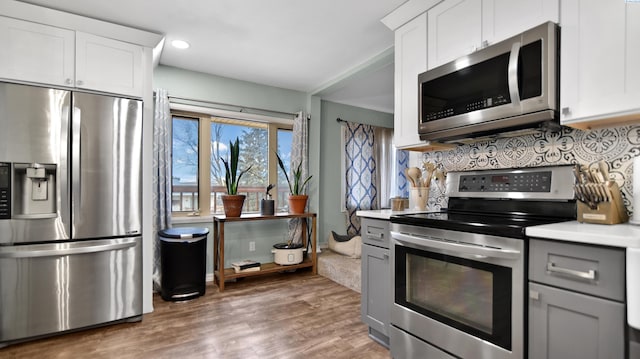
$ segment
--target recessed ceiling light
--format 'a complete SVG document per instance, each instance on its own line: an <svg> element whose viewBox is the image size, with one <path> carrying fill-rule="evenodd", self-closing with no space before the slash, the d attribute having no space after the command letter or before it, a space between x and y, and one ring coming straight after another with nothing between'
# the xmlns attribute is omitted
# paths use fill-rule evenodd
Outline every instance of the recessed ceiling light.
<svg viewBox="0 0 640 359"><path fill-rule="evenodd" d="M173 47L180 49L186 49L190 47L190 45L188 42L181 40L173 40L171 43Z"/></svg>

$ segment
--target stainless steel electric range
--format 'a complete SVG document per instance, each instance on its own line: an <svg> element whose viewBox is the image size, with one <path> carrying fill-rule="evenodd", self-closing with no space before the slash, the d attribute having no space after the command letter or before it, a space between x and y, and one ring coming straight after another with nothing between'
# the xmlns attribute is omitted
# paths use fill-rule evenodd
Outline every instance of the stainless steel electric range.
<svg viewBox="0 0 640 359"><path fill-rule="evenodd" d="M398 215L390 217L392 244L391 257L393 296L390 337L391 354L395 358L522 358L526 350L526 311L524 295L526 280L527 242L525 234L526 227L575 219L576 209L573 187L573 166L547 167L448 173L447 179L448 209L438 212Z"/></svg>

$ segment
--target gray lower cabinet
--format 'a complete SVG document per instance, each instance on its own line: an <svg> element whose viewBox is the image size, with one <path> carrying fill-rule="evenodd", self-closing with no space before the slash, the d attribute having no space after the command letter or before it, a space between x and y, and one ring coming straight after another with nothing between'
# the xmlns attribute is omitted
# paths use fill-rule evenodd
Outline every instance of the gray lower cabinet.
<svg viewBox="0 0 640 359"><path fill-rule="evenodd" d="M529 358L552 359L571 359L624 358L625 337L624 333L625 311L623 304L609 300L602 299L548 286L530 283L529 288L530 294L535 292L538 299L529 299Z"/></svg>
<svg viewBox="0 0 640 359"><path fill-rule="evenodd" d="M389 320L391 304L391 271L389 257L389 221L366 218L361 218L361 234L363 242L362 248L361 271L361 320L369 326L369 333L370 337L389 348Z"/></svg>
<svg viewBox="0 0 640 359"><path fill-rule="evenodd" d="M621 249L530 239L528 323L529 334L528 349L530 359L608 359L625 358L625 340L626 322L624 296L625 262L624 250Z"/></svg>

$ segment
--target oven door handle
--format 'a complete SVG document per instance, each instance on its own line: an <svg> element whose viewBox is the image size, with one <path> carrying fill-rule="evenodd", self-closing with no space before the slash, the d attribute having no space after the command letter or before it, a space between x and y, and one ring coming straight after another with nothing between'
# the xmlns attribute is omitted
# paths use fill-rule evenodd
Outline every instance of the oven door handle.
<svg viewBox="0 0 640 359"><path fill-rule="evenodd" d="M431 237L415 235L416 234L408 235L403 233L392 231L390 236L399 242L412 244L415 246L430 248L444 250L457 253L461 253L480 257L512 259L517 259L521 257L521 252L517 250L505 249L485 246L468 243L454 241Z"/></svg>

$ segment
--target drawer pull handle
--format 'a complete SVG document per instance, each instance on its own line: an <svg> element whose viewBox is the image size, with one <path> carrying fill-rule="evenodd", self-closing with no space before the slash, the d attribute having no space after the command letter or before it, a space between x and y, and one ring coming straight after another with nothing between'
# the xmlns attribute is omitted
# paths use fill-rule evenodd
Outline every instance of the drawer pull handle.
<svg viewBox="0 0 640 359"><path fill-rule="evenodd" d="M381 232L378 233L374 233L367 231L367 237L379 239L382 239L383 237L383 233Z"/></svg>
<svg viewBox="0 0 640 359"><path fill-rule="evenodd" d="M596 274L597 274L596 270L589 270L586 272L579 271L560 267L558 267L552 262L547 262L547 271L553 274L558 274L566 276L585 280L594 281L596 278Z"/></svg>

